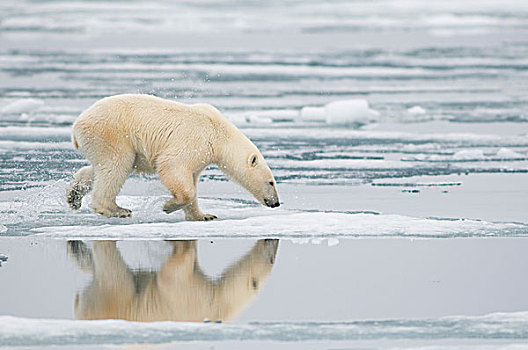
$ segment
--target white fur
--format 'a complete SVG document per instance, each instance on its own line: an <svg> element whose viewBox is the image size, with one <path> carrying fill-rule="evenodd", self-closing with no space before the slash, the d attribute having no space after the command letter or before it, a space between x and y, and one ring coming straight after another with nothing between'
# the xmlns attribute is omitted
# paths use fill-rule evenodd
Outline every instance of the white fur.
<svg viewBox="0 0 528 350"><path fill-rule="evenodd" d="M259 293L273 266L278 245L278 240L259 240L249 252L237 262L224 271L220 278L212 279L206 276L200 268L197 257L197 241L169 241L173 246L173 251L157 272L143 271L133 271L127 266L117 248L115 241L97 241L93 243L93 254L83 243L74 250L70 242L69 251L83 270L91 270L93 277L91 283L75 298L74 311L77 319L121 319L133 321L176 321L201 322L207 319L214 321L229 321L242 311Z"/></svg>
<svg viewBox="0 0 528 350"><path fill-rule="evenodd" d="M68 195L69 204L77 210L83 196L93 187L93 205L95 211L106 216L129 216L131 211L117 206L115 199L125 181L133 171L151 173L157 172L163 184L170 190L173 198L165 204L164 209L167 213L184 208L187 220L209 220L216 216L203 214L197 205L196 188L200 174L207 165L215 163L226 174L245 188L263 204L278 204L278 198L272 173L256 146L246 137L215 108L206 104L187 105L147 95L127 94L105 98L97 102L80 115L73 127L73 143L92 164L75 173Z"/></svg>

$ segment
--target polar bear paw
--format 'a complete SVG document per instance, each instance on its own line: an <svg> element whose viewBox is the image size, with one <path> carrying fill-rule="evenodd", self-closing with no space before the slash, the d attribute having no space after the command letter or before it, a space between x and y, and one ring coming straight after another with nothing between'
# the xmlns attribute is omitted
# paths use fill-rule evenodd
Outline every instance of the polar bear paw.
<svg viewBox="0 0 528 350"><path fill-rule="evenodd" d="M199 220L206 221L210 221L218 218L217 217L217 216L210 214L204 214L202 218Z"/></svg>
<svg viewBox="0 0 528 350"><path fill-rule="evenodd" d="M76 210L80 209L81 205L82 205L82 199L83 197L81 193L78 189L74 188L69 188L67 191L67 201L69 205L72 209Z"/></svg>
<svg viewBox="0 0 528 350"><path fill-rule="evenodd" d="M118 217L123 218L132 216L131 215L131 210L124 208L118 207L110 209L108 208L95 208L95 211L100 214L107 217Z"/></svg>
<svg viewBox="0 0 528 350"><path fill-rule="evenodd" d="M186 214L185 218L189 221L210 221L218 218L217 217L217 216L212 214L208 214L198 213L200 214L196 214L192 215Z"/></svg>

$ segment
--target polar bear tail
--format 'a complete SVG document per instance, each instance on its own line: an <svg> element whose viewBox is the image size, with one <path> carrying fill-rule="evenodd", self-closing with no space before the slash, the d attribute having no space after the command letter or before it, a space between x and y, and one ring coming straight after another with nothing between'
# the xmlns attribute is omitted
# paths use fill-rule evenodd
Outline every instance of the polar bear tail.
<svg viewBox="0 0 528 350"><path fill-rule="evenodd" d="M76 149L80 148L79 147L79 146L76 139L75 134L72 134L72 141L75 148Z"/></svg>

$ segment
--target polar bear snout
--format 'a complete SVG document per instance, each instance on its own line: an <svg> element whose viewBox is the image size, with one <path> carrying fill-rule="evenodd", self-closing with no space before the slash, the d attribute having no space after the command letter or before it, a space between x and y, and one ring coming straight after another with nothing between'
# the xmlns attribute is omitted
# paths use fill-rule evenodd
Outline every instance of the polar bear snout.
<svg viewBox="0 0 528 350"><path fill-rule="evenodd" d="M280 206L280 203L277 201L268 199L264 199L265 205L272 208L275 208Z"/></svg>
<svg viewBox="0 0 528 350"><path fill-rule="evenodd" d="M280 206L277 190L275 186L275 181L272 177L272 180L267 183L264 187L263 195L261 198L263 197L263 201L260 202L264 204L268 207L275 208ZM271 169L270 171L268 167L267 170L271 176Z"/></svg>

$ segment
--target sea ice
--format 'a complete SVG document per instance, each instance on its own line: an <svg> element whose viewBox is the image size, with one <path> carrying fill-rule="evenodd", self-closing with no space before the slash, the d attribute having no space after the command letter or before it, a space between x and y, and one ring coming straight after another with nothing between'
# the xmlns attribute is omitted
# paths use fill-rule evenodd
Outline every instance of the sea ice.
<svg viewBox="0 0 528 350"><path fill-rule="evenodd" d="M367 124L379 116L379 112L369 108L368 100L360 99L354 99L350 100L346 100L330 102L323 107L304 107L301 111L301 119L308 121L323 121L331 125Z"/></svg>
<svg viewBox="0 0 528 350"><path fill-rule="evenodd" d="M412 115L422 115L426 113L426 110L420 106L414 106L408 109L407 108L407 112Z"/></svg>
<svg viewBox="0 0 528 350"><path fill-rule="evenodd" d="M463 150L459 151L454 154L453 158L457 160L465 160L484 159L485 157L483 151L479 149L466 149L468 150Z"/></svg>
<svg viewBox="0 0 528 350"><path fill-rule="evenodd" d="M506 148L502 148L496 153L496 157L502 159L513 159L526 158L523 155L510 149Z"/></svg>
<svg viewBox="0 0 528 350"><path fill-rule="evenodd" d="M327 243L327 244L329 247L338 245L339 243L339 239L335 238L328 238Z"/></svg>
<svg viewBox="0 0 528 350"><path fill-rule="evenodd" d="M9 114L25 113L30 112L37 109L45 103L41 100L29 98L30 99L20 99L13 102L2 108L2 113Z"/></svg>
<svg viewBox="0 0 528 350"><path fill-rule="evenodd" d="M215 210L225 218L211 223L199 223L185 221L123 224L111 223L100 225L85 225L36 227L29 230L33 234L49 237L76 239L167 239L175 237L184 238L266 237L281 238L310 238L313 244L327 238L380 237L480 237L503 236L525 236L527 231L527 224L505 222L497 223L477 220L424 218L387 214L376 215L363 213L331 212L309 212L279 211L275 214L264 214L248 217L240 216L245 211L230 209L231 214L227 211ZM235 217L232 213L239 213Z"/></svg>
<svg viewBox="0 0 528 350"><path fill-rule="evenodd" d="M481 316L454 316L425 319L397 319L338 321L332 322L302 321L274 322L253 322L245 324L190 323L184 322L130 322L119 320L95 320L91 321L58 319L34 319L0 315L0 344L7 346L34 346L94 344L159 343L201 341L253 341L257 340L283 342L316 340L321 341L338 341L368 339L419 339L426 340L457 339L461 340L474 339L513 339L524 341L528 336L528 312L522 312L488 314Z"/></svg>
<svg viewBox="0 0 528 350"><path fill-rule="evenodd" d="M300 114L302 119L306 121L324 121L325 119L325 111L324 107L317 107L307 106L302 108Z"/></svg>
<svg viewBox="0 0 528 350"><path fill-rule="evenodd" d="M252 115L249 117L249 121L253 124L260 124L258 125L265 124L269 124L273 123L273 119L262 115L258 115L258 114L256 115Z"/></svg>

